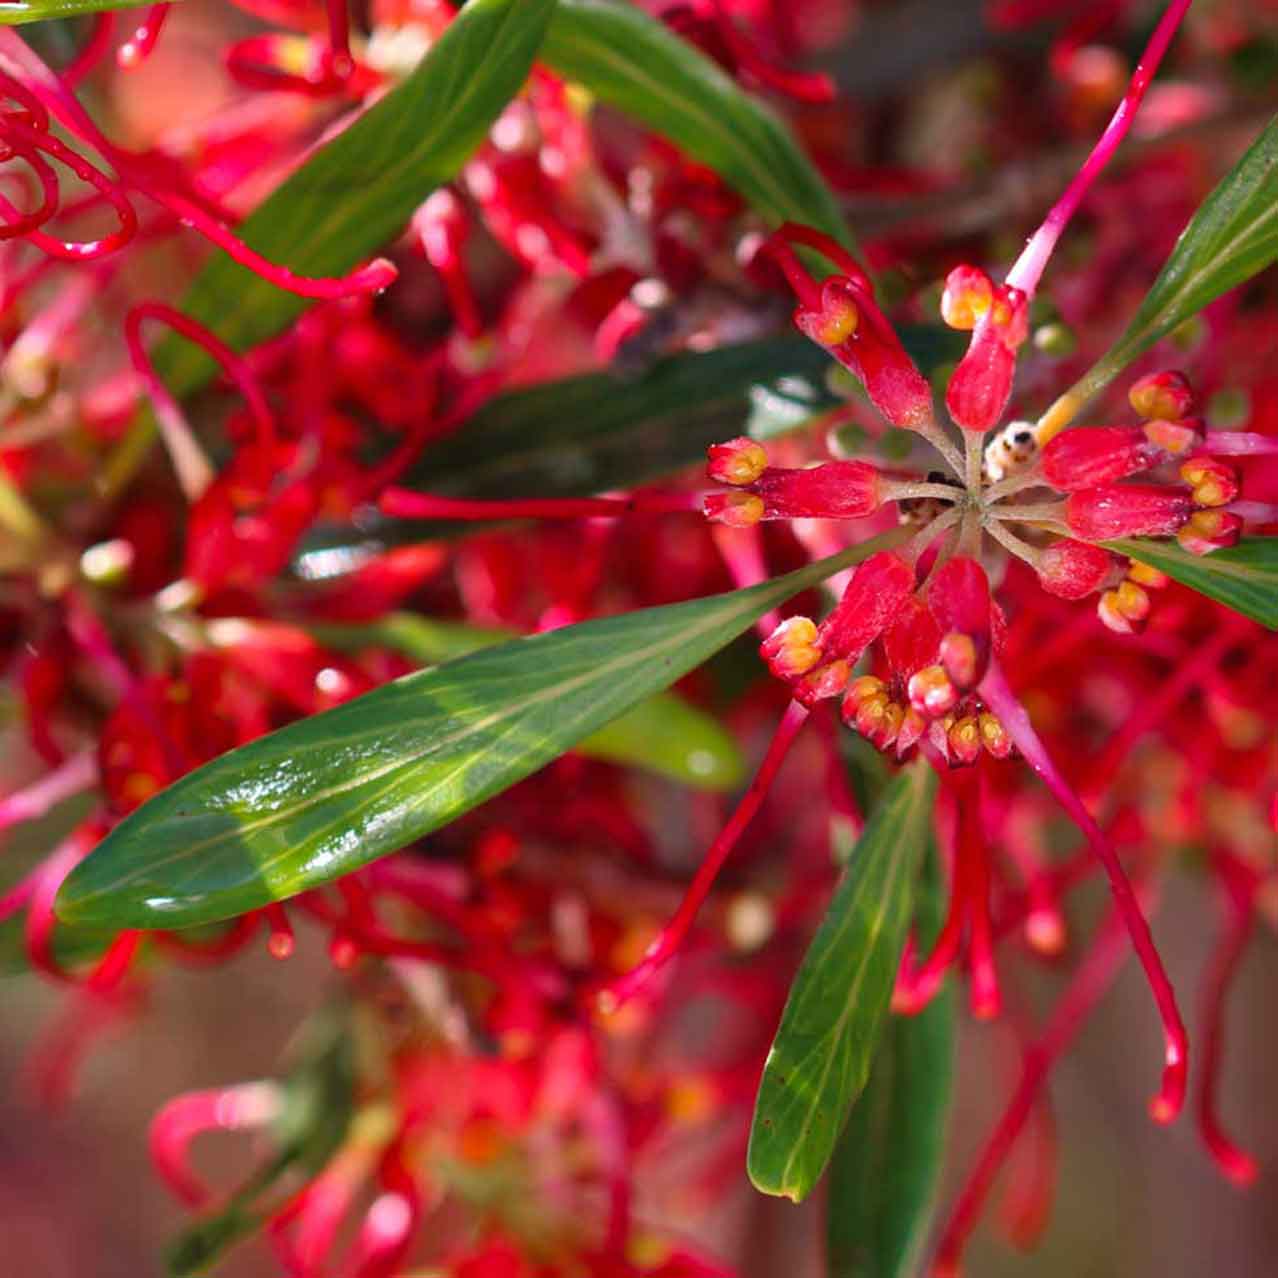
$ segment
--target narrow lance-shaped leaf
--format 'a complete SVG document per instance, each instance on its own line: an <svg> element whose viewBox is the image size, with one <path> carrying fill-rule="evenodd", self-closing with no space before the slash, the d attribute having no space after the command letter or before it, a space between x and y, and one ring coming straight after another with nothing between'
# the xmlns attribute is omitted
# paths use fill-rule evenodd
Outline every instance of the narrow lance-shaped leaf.
<svg viewBox="0 0 1278 1278"><path fill-rule="evenodd" d="M751 589L606 618L507 643L388 684L335 709L291 725L212 761L157 795L123 821L69 876L58 897L58 914L69 923L148 928L188 926L226 918L329 882L430 832L529 775L705 660L771 608L836 571L904 538L898 530Z"/></svg>
<svg viewBox="0 0 1278 1278"><path fill-rule="evenodd" d="M1278 117L1264 129L1241 159L1200 205L1126 330L1101 360L1054 404L1042 420L1055 426L1071 419L1081 406L1152 345L1223 294L1260 272L1278 258Z"/></svg>
<svg viewBox="0 0 1278 1278"><path fill-rule="evenodd" d="M1278 630L1278 538L1247 538L1235 546L1216 550L1204 556L1192 555L1175 543L1140 539L1117 540L1105 543L1109 549L1150 565L1192 589L1273 630Z"/></svg>
<svg viewBox="0 0 1278 1278"><path fill-rule="evenodd" d="M854 1106L831 1162L827 1223L827 1278L907 1278L914 1273L927 1233L944 1158L946 1127L951 1103L955 1026L955 995L949 982L919 1015L890 1017L866 1087ZM934 837L929 839L914 925L920 948L926 953L933 942L943 911L943 892Z"/></svg>
<svg viewBox="0 0 1278 1278"><path fill-rule="evenodd" d="M321 147L237 228L237 234L257 252L300 273L317 276L340 276L393 239L432 190L456 176L528 76L554 6L554 0L470 0L410 76L374 104L348 128ZM278 333L311 303L279 289L219 252L210 258L183 300L182 309L233 347L244 350ZM176 396L190 394L210 379L216 366L200 348L171 336L155 348L154 365ZM134 467L153 436L150 422L135 427L105 482L110 490Z"/></svg>
<svg viewBox="0 0 1278 1278"><path fill-rule="evenodd" d="M780 118L759 100L746 92L715 63L638 6L616 0L560 0L548 32L543 57L558 73L587 87L593 94L672 141L694 159L716 171L753 206L776 221L794 220L814 226L852 248L851 236L833 194Z"/></svg>
<svg viewBox="0 0 1278 1278"><path fill-rule="evenodd" d="M827 1165L852 1103L864 1088L879 1042L911 912L914 880L926 840L935 787L934 773L921 758L897 775L874 810L792 986L760 1084L749 1143L748 1172L757 1189L799 1201L811 1191Z"/></svg>
<svg viewBox="0 0 1278 1278"><path fill-rule="evenodd" d="M785 334L702 352L683 352L659 360L639 378L622 378L606 371L559 379L498 396L473 415L456 434L431 446L400 485L438 495L482 499L579 496L632 487L704 461L708 445L745 432L767 440L845 402L825 388L825 373L833 364L819 347L796 334ZM362 511L358 534L348 525L321 527L308 537L298 567L304 577L325 561L306 557L350 544L405 544L459 530L459 523L382 519ZM905 328L902 341L926 373L963 352L962 336L952 330L918 325ZM787 418L781 403L797 410Z"/></svg>
<svg viewBox="0 0 1278 1278"><path fill-rule="evenodd" d="M641 767L699 788L723 790L741 783L745 763L735 739L715 718L673 693L656 693L576 745L577 752L624 765ZM434 620L407 613L393 613L373 623L345 625L311 625L308 630L323 642L340 650L379 645L395 649L424 665L434 665L517 638L517 631Z"/></svg>
<svg viewBox="0 0 1278 1278"><path fill-rule="evenodd" d="M57 19L64 19L109 10L128 9L146 4L149 0L6 0L0 7L0 25L17 25Z"/></svg>

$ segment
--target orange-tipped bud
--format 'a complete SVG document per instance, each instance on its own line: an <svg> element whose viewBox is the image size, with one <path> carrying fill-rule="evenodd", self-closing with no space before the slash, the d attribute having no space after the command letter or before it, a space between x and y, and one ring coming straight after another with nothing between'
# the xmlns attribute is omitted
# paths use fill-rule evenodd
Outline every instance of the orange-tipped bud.
<svg viewBox="0 0 1278 1278"><path fill-rule="evenodd" d="M1106 626L1117 633L1129 634L1140 630L1148 616L1151 606L1149 596L1141 586L1130 580L1124 580L1116 589L1105 591L1098 605L1098 616Z"/></svg>
<svg viewBox="0 0 1278 1278"><path fill-rule="evenodd" d="M1143 376L1129 388L1129 401L1133 409L1141 416L1148 419L1161 419L1174 422L1189 416L1195 409L1195 395L1185 374L1172 370Z"/></svg>
<svg viewBox="0 0 1278 1278"><path fill-rule="evenodd" d="M998 718L988 711L978 715L978 725L982 747L993 757L1000 760L1008 758L1012 751L1012 742Z"/></svg>
<svg viewBox="0 0 1278 1278"><path fill-rule="evenodd" d="M947 733L951 762L966 765L974 763L981 753L982 737L976 716L967 715L955 721Z"/></svg>
<svg viewBox="0 0 1278 1278"><path fill-rule="evenodd" d="M1201 443L1203 438L1202 421L1196 417L1180 422L1176 422L1160 419L1147 422L1142 429L1147 440L1153 445L1175 456L1183 455Z"/></svg>
<svg viewBox="0 0 1278 1278"><path fill-rule="evenodd" d="M711 445L708 451L708 473L710 478L720 483L737 486L744 486L755 482L767 467L768 457L766 450L757 442L743 436L721 443Z"/></svg>
<svg viewBox="0 0 1278 1278"><path fill-rule="evenodd" d="M875 698L881 697L887 699L887 686L883 680L871 675L865 675L853 680L848 686L844 703L844 721L849 721L848 716L853 715L863 702Z"/></svg>
<svg viewBox="0 0 1278 1278"><path fill-rule="evenodd" d="M708 493L703 500L703 511L708 519L734 527L749 527L758 523L764 518L765 508L763 499L755 494L742 491Z"/></svg>
<svg viewBox="0 0 1278 1278"><path fill-rule="evenodd" d="M1237 473L1231 466L1212 457L1197 457L1184 462L1179 469L1180 477L1191 487L1193 500L1199 507L1216 507L1226 505L1237 497L1239 487Z"/></svg>
<svg viewBox="0 0 1278 1278"><path fill-rule="evenodd" d="M1140 561L1130 560L1126 576L1131 580L1148 589L1163 589L1170 583L1168 575L1153 567Z"/></svg>
<svg viewBox="0 0 1278 1278"><path fill-rule="evenodd" d="M928 721L914 706L907 706L904 710L901 726L898 731L895 743L896 754L899 759L920 740L928 726Z"/></svg>
<svg viewBox="0 0 1278 1278"><path fill-rule="evenodd" d="M939 650L940 661L953 683L960 689L968 689L978 681L981 673L977 645L969 634L952 632L943 637Z"/></svg>
<svg viewBox="0 0 1278 1278"><path fill-rule="evenodd" d="M1215 550L1236 544L1241 534L1242 521L1237 515L1216 509L1196 511L1176 535L1180 546L1194 555L1206 555Z"/></svg>
<svg viewBox="0 0 1278 1278"><path fill-rule="evenodd" d="M839 696L845 690L850 674L850 664L845 660L837 660L815 668L800 678L794 686L793 694L796 700L809 707L819 701Z"/></svg>
<svg viewBox="0 0 1278 1278"><path fill-rule="evenodd" d="M798 678L813 669L820 661L821 651L817 641L817 627L809 617L797 616L784 620L760 646L760 653L775 676L788 680Z"/></svg>
<svg viewBox="0 0 1278 1278"><path fill-rule="evenodd" d="M941 300L941 312L943 320L949 327L964 331L971 331L982 318L988 314L994 299L994 286L989 276L983 270L967 265L960 265L952 270L947 276Z"/></svg>
<svg viewBox="0 0 1278 1278"><path fill-rule="evenodd" d="M836 287L827 286L822 290L820 310L799 309L794 316L796 325L805 336L825 347L837 347L852 337L859 327L860 313L849 289L837 287L838 281L833 281Z"/></svg>
<svg viewBox="0 0 1278 1278"><path fill-rule="evenodd" d="M959 693L943 666L937 664L919 670L909 679L907 693L912 708L927 719L936 719L949 713L958 701Z"/></svg>

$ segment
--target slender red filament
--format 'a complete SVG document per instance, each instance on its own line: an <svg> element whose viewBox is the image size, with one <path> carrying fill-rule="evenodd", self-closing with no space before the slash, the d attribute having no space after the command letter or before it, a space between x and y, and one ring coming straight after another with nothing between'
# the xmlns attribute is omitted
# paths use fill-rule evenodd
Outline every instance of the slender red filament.
<svg viewBox="0 0 1278 1278"><path fill-rule="evenodd" d="M125 319L125 337L135 368L154 392L155 384L161 384L142 346L140 332L143 320L156 320L164 323L201 348L217 362L245 399L257 427L258 443L268 448L273 448L277 438L274 418L262 389L246 360L203 325L172 307L159 302L145 302L131 308Z"/></svg>
<svg viewBox="0 0 1278 1278"><path fill-rule="evenodd" d="M109 51L114 33L116 14L108 10L96 15L88 38L73 60L61 72L62 78L68 87L75 88L103 61Z"/></svg>
<svg viewBox="0 0 1278 1278"><path fill-rule="evenodd" d="M742 799L709 849L675 914L665 926L637 965L596 992L598 1004L603 1011L613 1011L635 994L672 958L682 945L726 860L762 804L800 730L807 720L809 711L797 702L791 702L777 728L759 769Z"/></svg>
<svg viewBox="0 0 1278 1278"><path fill-rule="evenodd" d="M382 512L396 518L458 520L571 519L696 511L700 502L699 494L690 493L652 494L638 493L626 498L472 500L430 495L392 486L382 494L379 504Z"/></svg>
<svg viewBox="0 0 1278 1278"><path fill-rule="evenodd" d="M152 52L172 8L171 3L162 3L151 6L131 35L117 50L117 64L124 69L133 69L140 65Z"/></svg>
<svg viewBox="0 0 1278 1278"><path fill-rule="evenodd" d="M1179 1113L1184 1103L1188 1064L1188 1038L1172 986L1156 948L1146 920L1114 848L1056 766L1029 720L1028 714L1012 692L994 661L979 688L982 696L1027 761L1084 834L1092 850L1105 869L1116 906L1124 920L1162 1019L1165 1039L1165 1064L1160 1092L1150 1101L1150 1115L1161 1124L1171 1122Z"/></svg>

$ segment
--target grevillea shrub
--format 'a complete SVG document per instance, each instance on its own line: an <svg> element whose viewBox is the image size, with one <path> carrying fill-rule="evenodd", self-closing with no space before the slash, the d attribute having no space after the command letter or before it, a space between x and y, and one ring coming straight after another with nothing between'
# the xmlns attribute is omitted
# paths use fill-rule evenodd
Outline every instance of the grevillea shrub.
<svg viewBox="0 0 1278 1278"><path fill-rule="evenodd" d="M172 1274L235 1270L251 1237L290 1278L506 1278L763 1273L748 1244L695 1222L740 1191L823 1201L829 1276L953 1275L1001 1176L1011 1241L1029 1248L1049 1222L1058 1142L1051 1075L1131 957L1149 998L1110 1048L1110 1074L1149 1077L1151 1121L1197 1128L1204 1158L1242 1187L1264 1172L1246 1128L1220 1118L1226 996L1254 932L1273 929L1278 870L1278 283L1278 129L1273 110L1278 14L1265 4L997 2L931 6L860 0L369 0L216 0L115 11L96 0L6 5L0 35L0 633L6 679L0 908L5 963L61 986L67 1005L27 1071L46 1101L66 1100L97 1039L150 1015L143 996L169 968L227 965L246 948L297 965L319 935L330 994L272 1078L198 1085L157 1112L148 1137L156 1172L192 1214L166 1257ZM947 1148L958 1020L1007 1064L984 1087L1002 1109L976 1153ZM1205 971L1169 973L1157 908L1168 884L1194 900L1193 927L1215 938ZM214 1185L196 1167L196 1137L240 1132L241 1172Z"/></svg>

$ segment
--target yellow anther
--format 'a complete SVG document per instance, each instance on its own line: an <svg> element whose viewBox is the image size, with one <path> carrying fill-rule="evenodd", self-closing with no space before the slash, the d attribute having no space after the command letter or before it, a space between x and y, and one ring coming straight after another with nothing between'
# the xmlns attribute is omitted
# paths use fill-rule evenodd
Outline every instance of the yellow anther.
<svg viewBox="0 0 1278 1278"><path fill-rule="evenodd" d="M1127 575L1128 579L1140 585L1150 589L1163 589L1169 584L1170 578L1164 573L1151 566L1140 561L1132 560L1129 565Z"/></svg>
<svg viewBox="0 0 1278 1278"><path fill-rule="evenodd" d="M821 344L831 347L840 345L855 333L859 324L859 313L857 307L849 299L829 300L824 310L815 320L813 327L813 335Z"/></svg>

